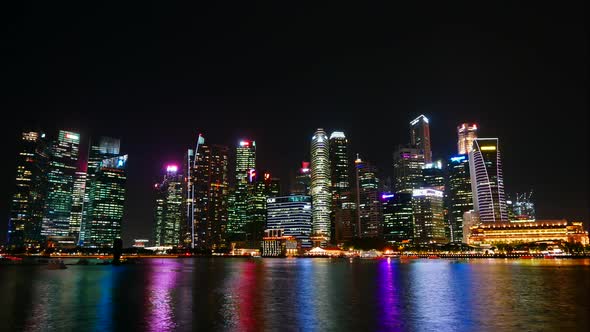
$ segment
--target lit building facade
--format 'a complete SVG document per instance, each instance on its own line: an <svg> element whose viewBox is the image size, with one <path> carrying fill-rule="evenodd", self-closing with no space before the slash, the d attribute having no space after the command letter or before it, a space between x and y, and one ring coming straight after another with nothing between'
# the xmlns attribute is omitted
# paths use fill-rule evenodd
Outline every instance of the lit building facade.
<svg viewBox="0 0 590 332"><path fill-rule="evenodd" d="M477 132L478 128L476 123L462 123L457 127L458 139L458 154L465 155L472 151L472 144L475 139L477 139Z"/></svg>
<svg viewBox="0 0 590 332"><path fill-rule="evenodd" d="M448 216L450 229L451 241L457 243L463 242L463 233L464 213L473 209L473 198L468 156L463 154L455 156L450 158L447 165L448 173L448 186L447 190L448 196Z"/></svg>
<svg viewBox="0 0 590 332"><path fill-rule="evenodd" d="M70 231L70 222L75 175L79 156L79 152L80 134L68 131L60 130L58 134L58 139L52 142L49 152L49 162L47 170L47 193L44 206L44 210L41 231L41 235L46 236L68 236Z"/></svg>
<svg viewBox="0 0 590 332"><path fill-rule="evenodd" d="M410 144L419 150L421 154L423 154L425 163L431 163L432 159L431 140L430 135L429 122L428 118L423 115L420 115L415 119L410 122Z"/></svg>
<svg viewBox="0 0 590 332"><path fill-rule="evenodd" d="M22 132L20 143L19 150L16 162L16 184L11 201L7 243L9 247L37 246L42 242L41 231L41 223L43 216L43 206L46 194L46 170L48 158L46 149L47 145L44 133L35 131Z"/></svg>
<svg viewBox="0 0 590 332"><path fill-rule="evenodd" d="M296 239L292 236L284 235L283 230L279 229L269 229L264 231L264 235L262 243L262 257L290 257L295 256L299 254L298 243Z"/></svg>
<svg viewBox="0 0 590 332"><path fill-rule="evenodd" d="M541 241L557 241L573 243L578 243L585 245L589 245L588 232L584 230L582 222L569 222L566 220L540 220L536 222L508 223L481 224L471 227L471 234L469 237L469 244L475 245L488 244L508 244L527 243Z"/></svg>
<svg viewBox="0 0 590 332"><path fill-rule="evenodd" d="M267 199L267 212L266 229L282 229L285 236L293 236L300 244L301 248L308 249L312 247L311 235L312 233L312 197L304 195L293 195L289 196L277 197Z"/></svg>
<svg viewBox="0 0 590 332"><path fill-rule="evenodd" d="M101 161L94 175L92 186L89 193L89 201L88 220L85 224L83 246L91 248L112 248L114 244L114 239L121 239L121 232L124 209L126 188L125 188L127 176L126 168L128 155L122 155Z"/></svg>
<svg viewBox="0 0 590 332"><path fill-rule="evenodd" d="M438 190L430 189L414 189L412 196L412 201L414 225L414 242L419 244L440 243L447 243L448 241L445 235L445 228L443 210L443 192Z"/></svg>
<svg viewBox="0 0 590 332"><path fill-rule="evenodd" d="M326 132L320 128L313 134L311 146L311 186L313 221L313 235L322 246L327 245L331 238L330 212L332 203L331 192L330 156L329 151L329 141Z"/></svg>
<svg viewBox="0 0 590 332"><path fill-rule="evenodd" d="M276 197L280 195L280 180L277 178L272 178L270 172L263 172L262 174L254 173L252 176L252 181L249 185L249 202L247 211L248 211L249 224L247 229L248 239L258 241L262 239L265 228L267 215L267 198Z"/></svg>
<svg viewBox="0 0 590 332"><path fill-rule="evenodd" d="M423 178L424 182L423 187L431 188L434 189L439 190L444 192L446 183L445 174L442 165L442 161L437 161L437 162L425 164L422 170L423 172Z"/></svg>
<svg viewBox="0 0 590 332"><path fill-rule="evenodd" d="M85 190L87 178L87 173L80 171L81 172L76 172L75 176L73 192L72 199L72 205L70 219L70 228L69 235L75 238L76 243L79 243L79 236L81 228L83 216L83 213Z"/></svg>
<svg viewBox="0 0 590 332"><path fill-rule="evenodd" d="M311 175L310 162L303 161L301 167L298 171L291 186L290 194L295 195L310 195Z"/></svg>
<svg viewBox="0 0 590 332"><path fill-rule="evenodd" d="M390 243L395 243L399 244L404 243L408 243L413 241L413 217L412 194L404 193L393 194L387 193L381 195L383 207L383 236L386 241Z"/></svg>
<svg viewBox="0 0 590 332"><path fill-rule="evenodd" d="M252 182L251 171L256 169L256 145L255 141L245 140L241 140L236 149L235 189L231 192L233 196L231 200L232 204L229 207L229 217L227 229L228 236L230 240L249 240L248 236L249 220L248 216L249 190L249 184Z"/></svg>
<svg viewBox="0 0 590 332"><path fill-rule="evenodd" d="M469 158L471 182L473 197L474 210L479 214L481 223L508 222L508 214L504 190L504 186L500 150L497 138L479 138L473 141L473 149L469 154Z"/></svg>
<svg viewBox="0 0 590 332"><path fill-rule="evenodd" d="M178 246L181 242L181 228L184 218L184 196L183 192L184 182L184 178L177 165L170 165L166 166L166 172L162 181L154 186L156 191L154 218L154 246Z"/></svg>
<svg viewBox="0 0 590 332"><path fill-rule="evenodd" d="M412 193L414 189L422 188L424 182L423 167L424 169L425 161L424 156L421 151L416 148L405 146L399 146L394 153L394 188L395 192L399 192Z"/></svg>
<svg viewBox="0 0 590 332"><path fill-rule="evenodd" d="M351 202L350 164L350 160L348 150L348 141L344 133L339 131L333 131L330 136L330 143L329 152L330 156L332 205L331 210L331 229L332 243L341 243L347 237L351 237L348 233L351 228L349 216L351 211L346 204Z"/></svg>
<svg viewBox="0 0 590 332"><path fill-rule="evenodd" d="M357 229L358 236L362 238L373 238L380 237L382 233L381 221L382 219L382 205L379 194L380 188L380 184L377 175L377 168L371 164L358 158L355 161L357 196L357 212L358 216Z"/></svg>

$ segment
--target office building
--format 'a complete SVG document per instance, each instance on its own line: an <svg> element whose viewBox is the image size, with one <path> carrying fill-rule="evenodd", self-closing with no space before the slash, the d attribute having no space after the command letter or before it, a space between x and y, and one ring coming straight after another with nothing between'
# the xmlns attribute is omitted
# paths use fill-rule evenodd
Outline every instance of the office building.
<svg viewBox="0 0 590 332"><path fill-rule="evenodd" d="M309 250L312 246L311 236L312 232L312 197L303 195L286 196L269 198L267 200L267 218L266 229L282 229L285 236L293 236L299 242L301 247Z"/></svg>
<svg viewBox="0 0 590 332"><path fill-rule="evenodd" d="M357 157L355 161L357 196L357 213L358 217L357 228L357 236L363 238L376 238L381 236L382 232L381 224L382 216L382 205L379 194L380 190L380 184L377 174L377 170L375 166L368 162L364 161Z"/></svg>
<svg viewBox="0 0 590 332"><path fill-rule="evenodd" d="M436 162L430 163L425 164L422 170L423 174L423 181L424 179L423 187L430 188L445 192L445 183L446 185L445 173L443 169L441 160Z"/></svg>
<svg viewBox="0 0 590 332"><path fill-rule="evenodd" d="M181 244L181 226L184 220L184 198L183 194L184 178L177 165L170 164L166 166L166 171L162 181L154 185L156 195L154 217L154 246L177 246Z"/></svg>
<svg viewBox="0 0 590 332"><path fill-rule="evenodd" d="M248 214L249 224L247 229L248 239L256 241L260 241L262 239L266 224L267 210L267 199L273 197L279 196L280 192L280 180L277 178L272 178L270 172L262 172L262 174L258 174L255 170L252 170L252 181L249 185L249 201L247 209Z"/></svg>
<svg viewBox="0 0 590 332"><path fill-rule="evenodd" d="M339 131L333 131L330 136L330 147L329 145L331 184L332 203L331 210L331 231L332 243L339 243L343 242L345 237L349 237L348 233L350 228L350 209L344 210L344 205L351 202L350 164L351 166L348 150L348 141L344 133Z"/></svg>
<svg viewBox="0 0 590 332"><path fill-rule="evenodd" d="M465 155L472 151L472 144L475 139L477 139L477 132L478 128L475 123L462 123L457 127L458 139L458 155Z"/></svg>
<svg viewBox="0 0 590 332"><path fill-rule="evenodd" d="M410 146L417 148L424 157L424 163L432 163L431 137L430 139L429 120L424 115L420 115L415 119L410 122Z"/></svg>
<svg viewBox="0 0 590 332"><path fill-rule="evenodd" d="M74 187L73 192L72 200L72 204L69 228L70 226L69 235L75 239L75 244L79 243L79 236L81 228L83 217L83 213L85 190L87 178L87 172L80 171L75 173Z"/></svg>
<svg viewBox="0 0 590 332"><path fill-rule="evenodd" d="M445 235L445 228L443 210L443 192L432 189L414 189L412 196L412 201L414 224L414 242L418 244L443 243L448 243L447 239Z"/></svg>
<svg viewBox="0 0 590 332"><path fill-rule="evenodd" d="M448 186L447 190L448 196L448 216L450 231L451 241L457 243L463 242L463 231L464 213L473 209L473 199L470 174L469 169L469 160L467 155L458 155L450 158L447 165L448 173Z"/></svg>
<svg viewBox="0 0 590 332"><path fill-rule="evenodd" d="M310 195L311 175L310 162L303 161L301 167L296 174L291 186L290 194L295 195Z"/></svg>
<svg viewBox="0 0 590 332"><path fill-rule="evenodd" d="M424 177L423 170L425 163L424 156L421 151L412 147L399 145L394 154L394 188L395 192L399 192L412 193L414 189L418 189L424 186Z"/></svg>
<svg viewBox="0 0 590 332"><path fill-rule="evenodd" d="M500 150L497 138L478 138L473 141L473 149L469 154L469 158L471 182L473 197L474 210L477 212L482 223L503 222L508 222L508 214L505 197Z"/></svg>
<svg viewBox="0 0 590 332"><path fill-rule="evenodd" d="M228 238L233 241L251 240L248 236L249 221L248 214L248 203L250 202L249 193L249 185L252 181L252 170L256 170L256 145L255 141L243 140L239 142L236 151L235 187L233 191L231 200L232 204L228 207L229 211L229 217L227 229Z"/></svg>
<svg viewBox="0 0 590 332"><path fill-rule="evenodd" d="M329 142L326 132L319 127L312 137L311 150L311 186L313 221L313 235L317 242L322 246L326 246L331 239L331 227L330 213L332 203L331 190L331 184Z"/></svg>
<svg viewBox="0 0 590 332"><path fill-rule="evenodd" d="M396 244L409 243L413 241L413 217L412 194L406 193L399 193L395 194L389 193L385 193L381 195L383 207L383 237L388 243Z"/></svg>

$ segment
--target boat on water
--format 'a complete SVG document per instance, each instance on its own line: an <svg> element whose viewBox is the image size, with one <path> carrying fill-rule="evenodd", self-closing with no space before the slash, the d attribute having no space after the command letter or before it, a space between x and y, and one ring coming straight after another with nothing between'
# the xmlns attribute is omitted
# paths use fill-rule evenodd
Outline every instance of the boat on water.
<svg viewBox="0 0 590 332"><path fill-rule="evenodd" d="M48 264L47 265L47 269L54 270L63 269L67 269L67 267L63 261L61 260L49 260Z"/></svg>

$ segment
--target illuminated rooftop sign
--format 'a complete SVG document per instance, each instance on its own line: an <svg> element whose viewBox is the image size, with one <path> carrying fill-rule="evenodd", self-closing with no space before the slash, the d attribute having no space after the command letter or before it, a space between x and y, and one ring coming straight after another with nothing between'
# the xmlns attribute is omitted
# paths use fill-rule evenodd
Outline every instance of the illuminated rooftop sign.
<svg viewBox="0 0 590 332"><path fill-rule="evenodd" d="M429 122L428 118L423 115L418 116L416 119L415 119L410 122L410 123L412 126L419 122L422 119L425 123L429 123Z"/></svg>
<svg viewBox="0 0 590 332"><path fill-rule="evenodd" d="M239 143L241 147L246 147L250 145L250 142L248 141L240 141L240 143Z"/></svg>
<svg viewBox="0 0 590 332"><path fill-rule="evenodd" d="M382 199L387 199L392 198L396 195L392 194L382 194Z"/></svg>
<svg viewBox="0 0 590 332"><path fill-rule="evenodd" d="M335 131L330 135L330 139L337 138L346 138L343 132L338 131Z"/></svg>
<svg viewBox="0 0 590 332"><path fill-rule="evenodd" d="M462 161L466 159L466 156L464 155L460 155L458 156L452 157L449 159L453 162L458 162Z"/></svg>
<svg viewBox="0 0 590 332"><path fill-rule="evenodd" d="M178 169L177 165L167 165L166 167L166 171L169 172L175 173L179 170Z"/></svg>
<svg viewBox="0 0 590 332"><path fill-rule="evenodd" d="M75 140L79 140L79 135L72 133L66 133L65 137L69 139Z"/></svg>
<svg viewBox="0 0 590 332"><path fill-rule="evenodd" d="M415 197L430 196L439 197L443 197L443 192L438 190L430 189L414 189L413 192L412 196Z"/></svg>
<svg viewBox="0 0 590 332"><path fill-rule="evenodd" d="M480 150L483 151L495 151L496 149L496 147L494 146L484 146L480 147Z"/></svg>

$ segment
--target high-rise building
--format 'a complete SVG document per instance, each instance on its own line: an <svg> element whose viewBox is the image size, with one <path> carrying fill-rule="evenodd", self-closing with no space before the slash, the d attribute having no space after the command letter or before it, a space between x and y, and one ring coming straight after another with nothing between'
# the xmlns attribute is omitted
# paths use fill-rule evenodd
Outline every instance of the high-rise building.
<svg viewBox="0 0 590 332"><path fill-rule="evenodd" d="M508 214L505 197L502 171L500 150L497 138L478 138L473 141L473 149L469 154L469 158L471 182L473 197L474 210L477 212L482 223L503 222L508 222Z"/></svg>
<svg viewBox="0 0 590 332"><path fill-rule="evenodd" d="M46 192L45 188L46 184L46 169L48 158L46 149L47 145L44 133L34 131L22 132L19 150L16 163L16 184L10 207L10 216L8 228L8 238L7 244L12 247L33 246L39 245L42 240L41 235L41 223L43 215L43 208Z"/></svg>
<svg viewBox="0 0 590 332"><path fill-rule="evenodd" d="M425 163L431 163L432 161L431 138L430 140L429 120L424 115L420 115L415 119L410 122L410 145L414 147L420 151L420 153L424 155L424 159Z"/></svg>
<svg viewBox="0 0 590 332"><path fill-rule="evenodd" d="M445 233L445 228L443 210L443 192L432 189L415 189L412 195L412 199L414 223L414 242L419 244L440 243L448 243Z"/></svg>
<svg viewBox="0 0 590 332"><path fill-rule="evenodd" d="M425 164L422 170L423 172L423 176L424 182L423 187L436 189L437 190L444 191L445 185L445 174L442 165L442 161L437 161L437 162Z"/></svg>
<svg viewBox="0 0 590 332"><path fill-rule="evenodd" d="M79 240L79 236L81 228L83 216L83 211L85 190L87 177L87 172L80 171L75 174L74 186L72 198L72 205L70 219L70 228L69 235L74 237L76 244Z"/></svg>
<svg viewBox="0 0 590 332"><path fill-rule="evenodd" d="M295 237L300 244L302 248L309 249L312 247L311 235L312 231L312 200L311 196L301 195L292 195L290 196L267 198L267 220L266 229L283 229L283 235Z"/></svg>
<svg viewBox="0 0 590 332"><path fill-rule="evenodd" d="M331 193L331 186L329 141L326 133L321 127L313 134L311 145L311 188L313 220L313 234L315 241L324 246L331 240L330 216L330 209L332 204Z"/></svg>
<svg viewBox="0 0 590 332"><path fill-rule="evenodd" d="M425 164L424 156L419 149L407 146L402 146L400 145L394 153L394 186L395 192L413 193L413 189L418 189L423 187L424 179L423 168Z"/></svg>
<svg viewBox="0 0 590 332"><path fill-rule="evenodd" d="M272 178L269 172L263 172L259 175L255 170L252 170L252 181L249 185L249 195L248 214L249 224L247 229L248 239L256 241L262 240L266 224L267 210L267 199L271 197L277 197L280 193L280 180L276 178Z"/></svg>
<svg viewBox="0 0 590 332"><path fill-rule="evenodd" d="M451 241L457 243L463 242L463 233L464 213L473 209L473 199L469 166L469 160L467 155L458 155L450 158L447 165L448 173L448 186L447 190L449 203L448 208L449 212L448 217L450 229Z"/></svg>
<svg viewBox="0 0 590 332"><path fill-rule="evenodd" d="M382 233L382 227L381 223L382 217L382 205L379 194L380 188L379 180L377 176L377 170L375 166L357 157L355 161L357 196L357 212L358 218L356 234L362 238L373 238L380 237Z"/></svg>
<svg viewBox="0 0 590 332"><path fill-rule="evenodd" d="M49 152L50 157L47 172L47 193L45 201L41 233L44 236L68 236L70 229L70 220L75 176L79 154L80 134L68 131L60 130L58 134L58 139L52 142Z"/></svg>
<svg viewBox="0 0 590 332"><path fill-rule="evenodd" d="M331 182L332 186L331 190L332 196L331 219L331 234L333 243L339 243L343 242L347 229L352 225L344 225L350 222L350 218L346 218L349 211L343 211L343 205L350 202L351 195L350 172L350 166L348 150L348 141L343 132L335 131L330 134L330 144L329 149L331 172Z"/></svg>
<svg viewBox="0 0 590 332"><path fill-rule="evenodd" d="M183 194L184 178L177 165L170 164L166 166L166 172L161 182L155 184L156 196L154 216L154 246L178 246L181 242L181 228L184 218L184 199Z"/></svg>
<svg viewBox="0 0 590 332"><path fill-rule="evenodd" d="M95 176L98 171L103 160L106 160L120 155L120 140L116 138L106 137L104 136L97 139L91 139L89 147L86 180L84 191L84 199L82 204L83 208L82 213L82 220L78 240L78 244L84 244L86 225L90 222L90 218L92 214L92 208L94 204L90 200L90 194L93 190Z"/></svg>
<svg viewBox="0 0 590 332"><path fill-rule="evenodd" d="M229 207L229 217L227 231L229 240L249 240L247 230L249 226L248 212L249 194L249 185L252 181L252 170L256 170L256 146L255 141L241 140L236 149L236 154L235 187L232 193L231 204Z"/></svg>
<svg viewBox="0 0 590 332"><path fill-rule="evenodd" d="M469 238L471 234L471 228L476 225L480 224L479 215L473 210L468 210L470 211L466 211L463 215L463 224L462 239L462 243L469 243Z"/></svg>
<svg viewBox="0 0 590 332"><path fill-rule="evenodd" d="M295 177L291 187L291 195L310 195L311 175L310 162L303 161L301 167L298 171Z"/></svg>
<svg viewBox="0 0 590 332"><path fill-rule="evenodd" d="M473 124L467 123L462 123L457 127L458 139L458 154L465 155L472 151L472 145L473 141L477 138L477 126L474 122Z"/></svg>
<svg viewBox="0 0 590 332"><path fill-rule="evenodd" d="M385 193L381 195L383 207L383 237L388 242L398 244L411 242L413 239L413 217L412 194L406 193L399 193L395 194Z"/></svg>
<svg viewBox="0 0 590 332"><path fill-rule="evenodd" d="M535 215L535 207L532 198L533 191L526 193L516 193L513 198L515 199L507 200L507 208L510 222L530 222L536 220Z"/></svg>
<svg viewBox="0 0 590 332"><path fill-rule="evenodd" d="M84 247L97 248L112 248L114 244L115 239L121 239L121 231L125 200L126 168L128 155L121 155L101 161L94 174L89 194L89 203L87 215L87 220L84 224L84 237L81 241Z"/></svg>
<svg viewBox="0 0 590 332"><path fill-rule="evenodd" d="M194 209L194 218L192 228L194 228L194 239L195 247L202 249L217 249L225 246L225 236L228 225L229 172L229 149L227 146L212 144L214 145L201 145L198 150L194 167L190 168L191 175L190 176L192 183L194 183L194 196L195 200Z"/></svg>

